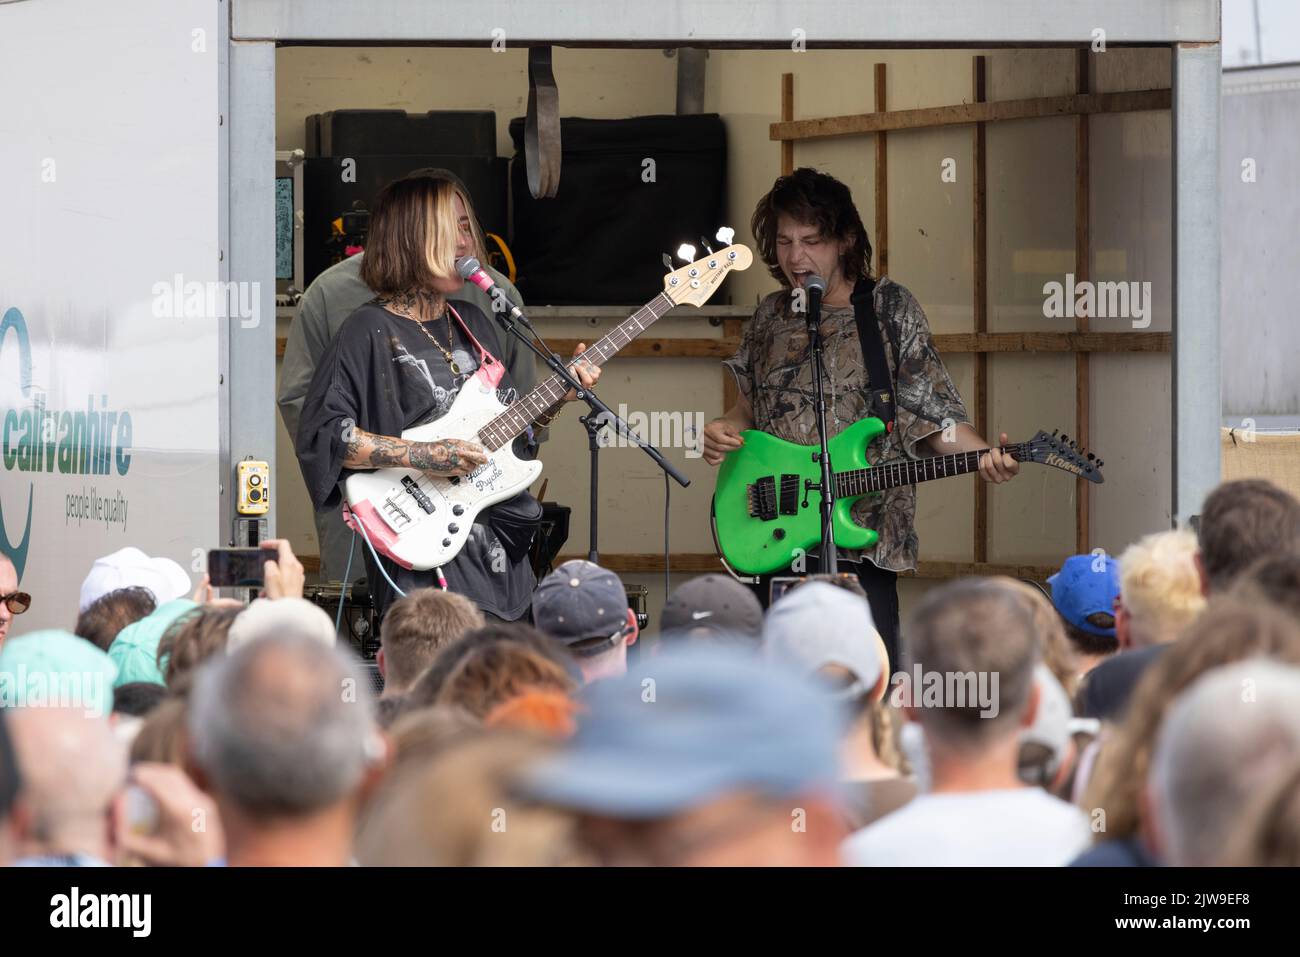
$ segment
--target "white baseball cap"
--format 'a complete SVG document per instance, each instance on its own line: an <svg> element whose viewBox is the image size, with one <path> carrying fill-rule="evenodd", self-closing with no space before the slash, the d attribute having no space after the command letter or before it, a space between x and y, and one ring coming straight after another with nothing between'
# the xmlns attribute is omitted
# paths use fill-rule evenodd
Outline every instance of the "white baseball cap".
<svg viewBox="0 0 1300 957"><path fill-rule="evenodd" d="M96 560L81 587L79 611L83 611L98 599L111 592L125 587L142 587L151 591L158 606L189 594L192 589L191 579L178 563L170 559L161 557L151 558L138 548L128 546Z"/></svg>
<svg viewBox="0 0 1300 957"><path fill-rule="evenodd" d="M1040 689L1039 703L1032 725L1019 731L1020 744L1037 744L1047 748L1049 753L1041 770L1049 781L1055 777L1068 754L1072 731L1072 705L1068 694L1058 680L1046 665L1041 662L1035 665L1034 675L1035 683ZM1039 783L1031 772L1026 772L1030 779L1026 783Z"/></svg>
<svg viewBox="0 0 1300 957"><path fill-rule="evenodd" d="M302 598L288 598L272 599L258 598L235 617L228 630L226 649L231 654L240 647L266 635L292 633L315 639L328 646L336 644L336 634L333 620L321 608Z"/></svg>
<svg viewBox="0 0 1300 957"><path fill-rule="evenodd" d="M810 582L790 591L772 606L764 620L762 636L766 655L771 659L793 665L811 676L827 665L838 665L850 671L855 678L849 687L840 689L833 696L847 700L870 692L877 684L886 667L868 601L852 592L826 582Z"/></svg>

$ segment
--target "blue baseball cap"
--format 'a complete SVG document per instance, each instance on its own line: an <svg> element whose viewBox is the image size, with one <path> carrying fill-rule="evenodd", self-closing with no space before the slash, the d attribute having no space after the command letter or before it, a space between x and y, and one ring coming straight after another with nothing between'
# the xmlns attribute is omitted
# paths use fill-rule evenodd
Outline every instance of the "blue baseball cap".
<svg viewBox="0 0 1300 957"><path fill-rule="evenodd" d="M170 626L182 616L201 607L189 599L181 598L161 604L149 615L123 628L109 647L108 654L117 667L116 687L130 683L142 682L165 685L164 664L158 661L158 649L162 638Z"/></svg>
<svg viewBox="0 0 1300 957"><path fill-rule="evenodd" d="M674 647L630 669L625 677L593 683L584 694L588 709L575 736L559 754L530 768L521 779L521 790L532 799L601 816L645 820L667 817L732 793L747 791L778 798L837 787L837 751L845 714L819 687L802 677L734 647L709 644Z"/></svg>
<svg viewBox="0 0 1300 957"><path fill-rule="evenodd" d="M1100 637L1116 637L1115 627L1101 628L1087 621L1087 616L1101 612L1114 615L1114 602L1120 592L1118 562L1108 555L1085 554L1068 557L1060 571L1047 580L1052 590L1052 601L1058 611L1069 624L1088 634Z"/></svg>

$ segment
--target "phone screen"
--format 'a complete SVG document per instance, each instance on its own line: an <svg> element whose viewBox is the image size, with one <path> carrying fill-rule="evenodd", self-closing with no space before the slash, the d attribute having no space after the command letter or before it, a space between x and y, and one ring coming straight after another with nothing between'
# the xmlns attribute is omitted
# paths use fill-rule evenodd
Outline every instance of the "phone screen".
<svg viewBox="0 0 1300 957"><path fill-rule="evenodd" d="M208 572L210 583L213 587L260 587L263 583L263 563L268 560L274 560L275 553L266 549L250 548L238 548L234 549L213 549L208 551Z"/></svg>

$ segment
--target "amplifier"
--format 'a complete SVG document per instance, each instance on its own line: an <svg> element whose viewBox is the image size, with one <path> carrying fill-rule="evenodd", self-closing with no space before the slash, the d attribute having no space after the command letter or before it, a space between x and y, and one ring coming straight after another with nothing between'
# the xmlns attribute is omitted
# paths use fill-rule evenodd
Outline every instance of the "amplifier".
<svg viewBox="0 0 1300 957"><path fill-rule="evenodd" d="M379 649L379 622L373 597L364 578L359 580L348 588L338 638L351 644L364 661L373 661ZM341 582L327 582L304 587L304 598L321 608L335 621L337 617L345 583Z"/></svg>

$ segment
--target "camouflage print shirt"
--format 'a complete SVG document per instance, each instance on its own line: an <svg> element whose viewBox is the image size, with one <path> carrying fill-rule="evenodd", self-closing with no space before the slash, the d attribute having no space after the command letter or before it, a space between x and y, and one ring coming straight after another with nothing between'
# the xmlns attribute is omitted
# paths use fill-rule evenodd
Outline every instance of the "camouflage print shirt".
<svg viewBox="0 0 1300 957"><path fill-rule="evenodd" d="M875 440L867 456L873 466L903 457L920 458L932 454L927 445L917 445L927 436L943 429L945 420L968 422L966 409L934 345L925 314L910 291L885 277L875 285L874 304L895 386L896 419L894 431ZM766 296L745 328L737 355L723 363L735 373L739 389L753 407L755 427L785 440L805 445L817 442L811 362L805 318L792 311L789 289ZM868 415L870 398L867 373L852 307L823 307L822 333L825 344L825 389L828 407L828 438ZM864 496L855 503L851 514L856 523L879 532L879 542L866 551L839 550L840 561L871 561L880 568L897 572L916 568L919 541L914 528L916 500L915 485L888 490L879 498Z"/></svg>

